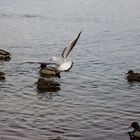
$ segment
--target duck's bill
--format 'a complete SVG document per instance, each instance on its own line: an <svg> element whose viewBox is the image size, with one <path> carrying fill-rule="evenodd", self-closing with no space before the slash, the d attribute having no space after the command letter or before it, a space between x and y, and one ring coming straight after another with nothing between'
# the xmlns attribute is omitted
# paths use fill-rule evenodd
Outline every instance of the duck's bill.
<svg viewBox="0 0 140 140"><path fill-rule="evenodd" d="M70 60L68 61L66 61L59 66L58 69L60 71L68 71L72 68L73 64L74 63Z"/></svg>
<svg viewBox="0 0 140 140"><path fill-rule="evenodd" d="M125 73L125 75L128 75L128 73Z"/></svg>

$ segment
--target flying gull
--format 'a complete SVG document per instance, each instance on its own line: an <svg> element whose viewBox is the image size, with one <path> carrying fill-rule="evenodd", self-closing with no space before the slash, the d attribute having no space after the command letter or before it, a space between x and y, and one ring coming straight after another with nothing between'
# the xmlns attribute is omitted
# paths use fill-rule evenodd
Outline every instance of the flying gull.
<svg viewBox="0 0 140 140"><path fill-rule="evenodd" d="M82 31L80 31L78 35L72 40L68 43L62 52L59 57L53 57L49 59L47 63L41 62L27 62L30 63L37 63L41 64L40 66L41 68L39 72L41 76L45 77L49 76L47 77L52 76L56 76L60 77L60 72L65 71L67 71L71 69L73 65L73 61L71 60L67 60L69 54L72 50L76 44L80 36Z"/></svg>
<svg viewBox="0 0 140 140"><path fill-rule="evenodd" d="M67 60L67 58L69 54L72 50L76 44L81 34L81 30L80 33L72 40L68 43L59 57L53 57L50 59L48 64L50 64L50 68L51 67L55 68L54 67L58 70L56 71L61 71L59 72L63 71L67 71L70 70L73 64L73 61L71 60ZM55 66L51 66L52 64ZM49 65L48 66L49 68Z"/></svg>

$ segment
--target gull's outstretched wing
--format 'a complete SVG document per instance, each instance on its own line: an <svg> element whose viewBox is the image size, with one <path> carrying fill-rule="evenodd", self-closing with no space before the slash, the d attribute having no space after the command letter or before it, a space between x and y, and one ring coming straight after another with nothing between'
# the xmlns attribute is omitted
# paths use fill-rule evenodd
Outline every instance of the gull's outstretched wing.
<svg viewBox="0 0 140 140"><path fill-rule="evenodd" d="M61 55L61 56L63 60L64 61L67 57L77 42L80 36L82 31L80 31L80 33L71 41L69 43L64 49Z"/></svg>
<svg viewBox="0 0 140 140"><path fill-rule="evenodd" d="M66 60L66 59L73 48L77 42L80 36L82 31L80 31L80 32L73 40L68 43L68 44L64 49L62 53L59 57L52 57L49 61L49 63L54 63L59 71L65 71L70 70L73 65L73 62L69 60L70 61Z"/></svg>

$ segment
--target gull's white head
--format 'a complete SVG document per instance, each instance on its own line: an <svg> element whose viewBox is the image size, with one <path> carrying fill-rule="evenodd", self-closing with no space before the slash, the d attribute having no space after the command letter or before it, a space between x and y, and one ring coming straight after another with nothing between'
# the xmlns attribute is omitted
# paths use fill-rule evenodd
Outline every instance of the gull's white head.
<svg viewBox="0 0 140 140"><path fill-rule="evenodd" d="M54 62L58 59L56 57L53 57L48 60Z"/></svg>

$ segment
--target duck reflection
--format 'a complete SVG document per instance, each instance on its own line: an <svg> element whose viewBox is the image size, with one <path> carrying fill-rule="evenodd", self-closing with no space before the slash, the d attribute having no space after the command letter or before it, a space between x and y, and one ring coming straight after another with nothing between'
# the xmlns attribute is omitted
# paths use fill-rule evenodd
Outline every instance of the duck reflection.
<svg viewBox="0 0 140 140"><path fill-rule="evenodd" d="M5 74L4 73L0 71L0 80L5 80Z"/></svg>
<svg viewBox="0 0 140 140"><path fill-rule="evenodd" d="M54 80L39 78L37 82L37 88L38 92L56 92L60 90L60 84L59 83L54 81Z"/></svg>

